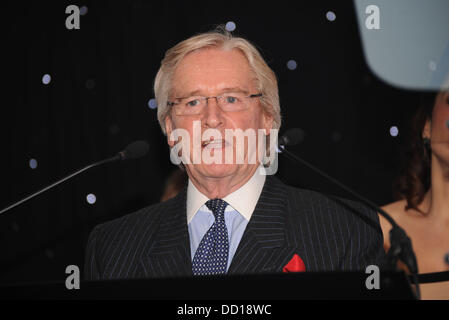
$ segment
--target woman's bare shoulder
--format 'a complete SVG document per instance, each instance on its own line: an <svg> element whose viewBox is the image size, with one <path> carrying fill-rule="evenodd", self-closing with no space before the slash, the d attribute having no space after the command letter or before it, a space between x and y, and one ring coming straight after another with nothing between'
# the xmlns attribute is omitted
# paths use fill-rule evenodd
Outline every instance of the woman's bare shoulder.
<svg viewBox="0 0 449 320"><path fill-rule="evenodd" d="M405 199L387 204L381 207L383 210L394 218L397 218L403 215L406 211L406 207L407 203Z"/></svg>
<svg viewBox="0 0 449 320"><path fill-rule="evenodd" d="M396 222L400 224L400 219L404 216L406 204L406 200L400 200L395 202L387 204L380 208L390 215ZM389 232L391 229L391 224L383 216L379 214L380 223L381 227L384 237L384 248L387 250L389 247Z"/></svg>

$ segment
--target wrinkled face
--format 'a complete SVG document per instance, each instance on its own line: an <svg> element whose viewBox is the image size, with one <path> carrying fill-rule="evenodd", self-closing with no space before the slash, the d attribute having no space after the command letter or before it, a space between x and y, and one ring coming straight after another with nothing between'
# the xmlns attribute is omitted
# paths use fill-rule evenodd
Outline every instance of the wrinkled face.
<svg viewBox="0 0 449 320"><path fill-rule="evenodd" d="M184 143L183 148L189 148L190 164L186 164L186 169L189 175L197 179L226 177L232 175L244 175L252 171L259 162L248 161L248 143L249 139L245 139L245 147L239 147L236 142L226 138L226 129L240 129L244 130L251 129L257 133L258 129L269 131L272 127L273 119L263 111L259 98L245 98L245 109L236 111L223 110L218 106L216 98L210 98L200 114L190 115L181 115L172 107L170 114L165 120L168 143L172 147L177 143L170 138L172 132L177 129L183 129L191 136L187 147ZM193 52L184 57L174 72L172 79L172 87L169 97L169 101L176 101L180 97L201 96L205 97L218 96L231 92L238 92L245 93L245 96L258 93L253 73L245 56L238 50L223 50L215 48L208 48ZM232 161L225 156L232 150ZM236 159L237 154L243 158L243 162ZM215 133L220 133L222 139L217 139L218 135ZM205 161L204 156L208 157L209 161ZM201 158L198 164L198 154ZM216 160L221 157L221 162Z"/></svg>
<svg viewBox="0 0 449 320"><path fill-rule="evenodd" d="M432 154L440 161L449 167L449 97L449 91L443 91L436 96L435 103L432 114L432 119L426 123L423 134L424 137L430 137L432 149Z"/></svg>

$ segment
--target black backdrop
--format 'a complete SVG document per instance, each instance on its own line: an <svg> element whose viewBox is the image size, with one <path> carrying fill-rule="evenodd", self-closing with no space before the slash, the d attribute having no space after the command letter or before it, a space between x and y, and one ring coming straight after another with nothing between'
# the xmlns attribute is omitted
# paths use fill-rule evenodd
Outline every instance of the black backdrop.
<svg viewBox="0 0 449 320"><path fill-rule="evenodd" d="M302 1L298 4L231 1L221 2L136 1L19 1L3 5L3 18L6 22L2 38L2 66L3 86L1 116L1 181L0 206L4 207L36 190L89 163L112 155L135 139L146 139L150 145L150 154L144 158L94 169L0 216L0 282L50 281L65 278L65 266L75 264L82 268L87 237L94 225L126 214L159 200L164 182L173 168L164 137L159 128L155 109L148 108L148 101L155 96L152 89L153 80L165 51L176 43L194 34L211 30L217 25L232 21L236 24L235 34L245 37L256 44L278 77L283 121L281 132L296 126L304 130L304 140L291 150L380 205L392 201L391 184L399 166L397 159L399 146L403 144L406 120L417 104L417 93L389 87L371 73L364 60L352 1ZM327 193L350 197L314 174L281 157L277 175L286 183ZM81 16L80 30L67 30L65 8L71 4L87 7L87 13ZM288 70L286 61L295 60L298 66L295 70ZM96 202L90 205L85 198L90 193L96 194ZM391 126L399 127L399 135L393 138L389 132ZM337 18L330 22L325 16L328 11L334 12ZM41 81L45 73L52 77L47 86ZM38 162L34 170L29 164L31 158Z"/></svg>

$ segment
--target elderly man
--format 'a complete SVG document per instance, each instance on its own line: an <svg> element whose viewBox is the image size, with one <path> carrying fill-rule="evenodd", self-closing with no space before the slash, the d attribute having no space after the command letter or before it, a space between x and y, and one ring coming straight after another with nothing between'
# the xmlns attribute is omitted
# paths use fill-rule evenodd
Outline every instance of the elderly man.
<svg viewBox="0 0 449 320"><path fill-rule="evenodd" d="M158 118L174 156L178 156L189 177L188 185L173 199L144 208L134 213L96 227L89 238L86 257L85 274L87 279L139 278L218 274L269 273L300 271L323 271L364 270L369 264L379 264L384 255L382 234L377 215L355 202L330 198L315 192L294 188L286 185L272 175L264 174L262 157L266 139L280 127L281 118L276 77L252 44L225 31L214 31L191 37L167 51L155 80L155 93L158 104ZM236 138L226 133L226 132L262 132L253 144L247 139L244 144L234 143ZM205 161L204 154L212 157L216 161ZM173 133L180 131L184 133L181 137Z"/></svg>

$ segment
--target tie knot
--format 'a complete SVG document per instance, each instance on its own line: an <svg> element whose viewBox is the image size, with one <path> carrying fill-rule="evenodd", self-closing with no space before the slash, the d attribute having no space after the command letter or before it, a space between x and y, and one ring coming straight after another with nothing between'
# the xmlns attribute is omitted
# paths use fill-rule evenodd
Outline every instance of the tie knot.
<svg viewBox="0 0 449 320"><path fill-rule="evenodd" d="M213 199L209 200L205 203L208 208L212 211L214 215L216 220L220 217L224 217L223 213L224 213L226 206L228 205L227 202L221 199L215 198L217 199Z"/></svg>

